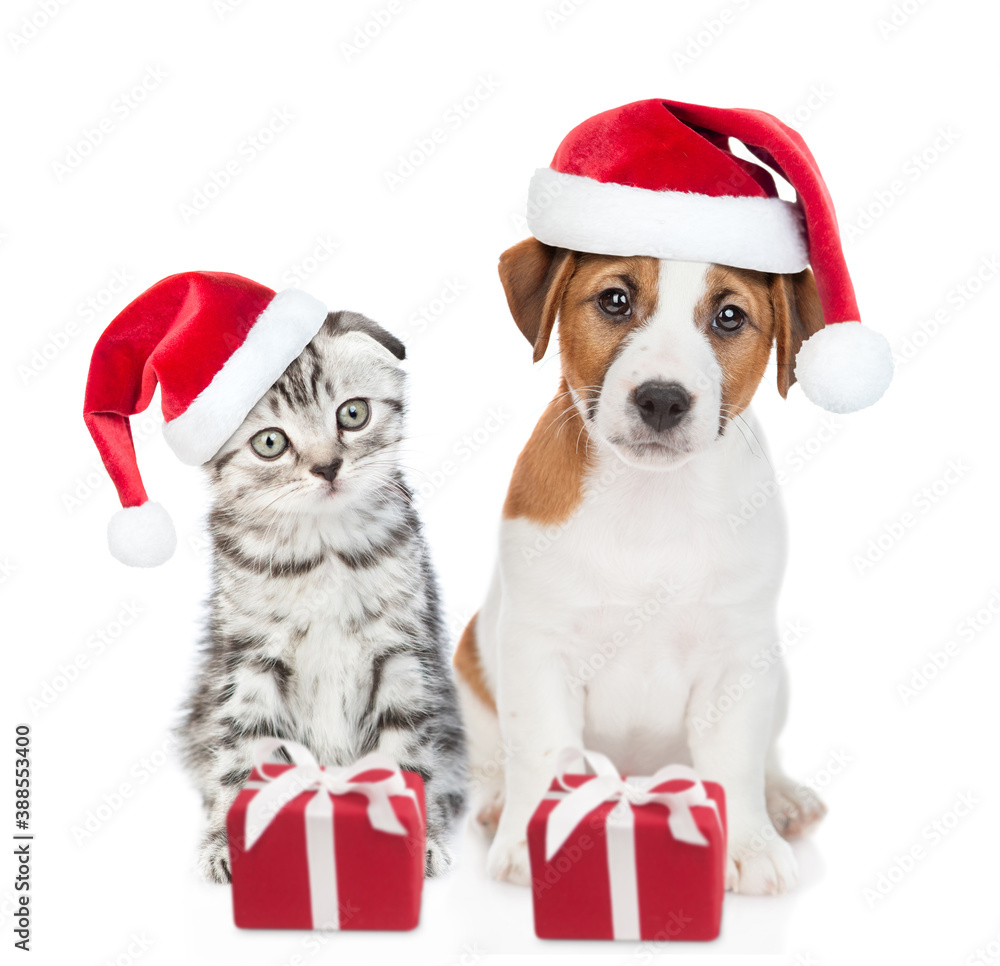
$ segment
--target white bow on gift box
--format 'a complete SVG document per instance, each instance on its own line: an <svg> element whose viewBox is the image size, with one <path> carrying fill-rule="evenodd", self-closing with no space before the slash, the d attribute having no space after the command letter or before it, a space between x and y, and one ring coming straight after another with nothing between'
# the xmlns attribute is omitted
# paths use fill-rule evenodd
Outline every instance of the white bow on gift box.
<svg viewBox="0 0 1000 966"><path fill-rule="evenodd" d="M603 802L616 801L605 823L613 934L616 939L641 939L633 807L657 803L669 808L668 827L675 840L703 847L710 844L699 828L691 810L695 805L712 808L721 829L721 821L716 804L693 768L678 764L665 766L651 776L622 778L610 759L598 752L567 748L562 751L557 761L557 781L562 790L552 793L560 799L547 817L545 858L550 862L578 825ZM594 777L576 787L565 782L569 769L582 759L594 771ZM659 786L675 780L682 780L691 784L678 791L651 791Z"/></svg>
<svg viewBox="0 0 1000 966"><path fill-rule="evenodd" d="M384 755L375 753L367 755L349 767L320 767L308 748L293 741L265 738L257 742L254 749L254 766L264 780L247 782L245 787L259 790L247 805L245 817L244 848L250 850L286 805L303 792L314 792L304 811L307 856L313 929L340 929L340 916L334 840L333 797L352 793L364 795L368 799L367 816L372 828L392 835L407 835L407 830L397 818L390 796L408 796L416 802L415 793L407 785L396 763ZM267 774L266 766L272 754L283 746L293 765L277 776ZM366 771L388 771L389 775L378 780L358 781L356 777Z"/></svg>

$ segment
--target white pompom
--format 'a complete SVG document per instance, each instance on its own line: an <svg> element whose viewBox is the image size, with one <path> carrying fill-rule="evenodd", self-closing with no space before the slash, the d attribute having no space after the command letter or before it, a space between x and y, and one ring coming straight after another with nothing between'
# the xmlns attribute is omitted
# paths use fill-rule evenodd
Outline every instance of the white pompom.
<svg viewBox="0 0 1000 966"><path fill-rule="evenodd" d="M108 527L108 544L112 555L121 562L134 567L156 567L167 561L173 555L177 542L176 533L171 518L163 506L157 503L148 502L140 506L121 509L110 519Z"/></svg>
<svg viewBox="0 0 1000 966"><path fill-rule="evenodd" d="M854 320L826 325L804 342L795 358L795 376L804 393L812 402L833 413L844 414L862 409L875 403L884 393L892 379L893 369L892 351L887 339L880 333Z"/></svg>

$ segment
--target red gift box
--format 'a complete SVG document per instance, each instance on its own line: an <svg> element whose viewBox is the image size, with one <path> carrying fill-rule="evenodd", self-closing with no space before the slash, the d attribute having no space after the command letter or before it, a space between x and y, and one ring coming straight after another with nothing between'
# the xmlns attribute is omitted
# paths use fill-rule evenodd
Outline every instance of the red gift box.
<svg viewBox="0 0 1000 966"><path fill-rule="evenodd" d="M369 755L348 769L319 767L306 748L294 743L265 739L258 746L257 765L227 814L235 924L243 928L410 930L419 923L425 861L424 785L419 775L400 771L392 761L380 755ZM284 745L295 765L263 764L270 752Z"/></svg>
<svg viewBox="0 0 1000 966"><path fill-rule="evenodd" d="M567 750L560 759L560 773L530 820L528 831L536 935L546 939L621 939L703 941L719 936L726 867L726 825L724 791L718 783L700 781L690 767L670 765L649 778L621 778L609 759L597 753ZM568 774L565 768L585 757L596 775Z"/></svg>

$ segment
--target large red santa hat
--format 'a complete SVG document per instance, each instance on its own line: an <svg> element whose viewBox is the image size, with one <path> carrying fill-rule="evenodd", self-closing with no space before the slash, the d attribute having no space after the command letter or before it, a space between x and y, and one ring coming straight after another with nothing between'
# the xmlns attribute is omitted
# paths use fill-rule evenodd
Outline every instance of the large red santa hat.
<svg viewBox="0 0 1000 966"><path fill-rule="evenodd" d="M170 558L176 545L176 533L164 507L149 501L140 476L128 418L146 409L159 383L166 441L183 462L196 466L209 460L239 427L248 413L318 332L328 312L318 300L295 288L278 293L246 278L229 273L189 272L166 277L135 299L107 327L94 349L86 388L84 418L124 508L113 516L108 529L109 546L114 557L132 566L156 566Z"/></svg>
<svg viewBox="0 0 1000 966"><path fill-rule="evenodd" d="M813 156L799 134L766 112L744 109L722 109L656 99L636 102L596 115L574 128L559 145L550 167L536 171L529 188L528 228L541 243L591 253L709 262L773 273L795 273L812 266L826 325L804 342L796 357L795 374L806 396L822 407L837 414L855 411L877 402L891 380L893 367L890 346L882 335L863 325L843 253L832 201ZM786 179L796 191L796 203L780 200L770 171L729 151L730 137L741 141L752 154Z"/></svg>

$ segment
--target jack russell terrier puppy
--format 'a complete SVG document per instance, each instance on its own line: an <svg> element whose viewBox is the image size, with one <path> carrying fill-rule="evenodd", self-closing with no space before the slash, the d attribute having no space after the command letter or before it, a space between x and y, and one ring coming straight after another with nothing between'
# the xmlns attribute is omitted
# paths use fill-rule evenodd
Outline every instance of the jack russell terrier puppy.
<svg viewBox="0 0 1000 966"><path fill-rule="evenodd" d="M541 360L558 318L562 376L559 388L517 461L503 510L498 564L484 604L463 632L455 657L483 825L496 831L487 862L493 877L528 883L527 823L553 776L556 755L567 746L603 751L623 773L648 774L670 762L685 762L726 789L730 889L751 894L780 893L796 882L796 861L787 842L822 818L824 805L782 771L775 745L786 714L787 681L779 661L754 674L754 657L777 658L776 602L785 564L785 527L780 499L772 498L738 528L739 508L773 484L770 464L761 457L761 429L747 409L776 345L778 388L783 396L797 379L808 397L833 412L846 413L876 402L892 377L889 342L860 322L830 197L813 158L799 135L764 111L718 109L655 99L606 111L581 123L563 140L549 168L536 171L529 193L529 238L502 255L499 270L513 318ZM730 138L788 180L798 195L795 204L779 199L771 171L729 151Z"/></svg>
<svg viewBox="0 0 1000 966"><path fill-rule="evenodd" d="M736 530L730 521L773 475L759 453L761 430L747 408L777 343L778 387L783 396L795 379L791 361L802 341L824 325L812 273L773 275L704 263L587 254L549 247L530 237L501 256L500 271L512 316L541 359L558 315L563 380L517 462L503 509L499 563L484 605L463 633L455 658L472 758L482 793L479 822L497 831L487 861L491 875L522 884L530 881L525 828L553 775L554 757L566 746L593 748L610 756L623 773L649 774L668 762L683 761L726 788L729 819L729 888L753 894L780 892L796 882L796 863L787 841L818 820L826 810L813 793L784 775L774 746L785 717L787 682L780 665L757 677L751 689L739 685L760 650L772 650L779 637L774 610L785 563L784 518L778 497ZM728 690L740 699L719 703ZM705 717L714 706L729 710Z"/></svg>

